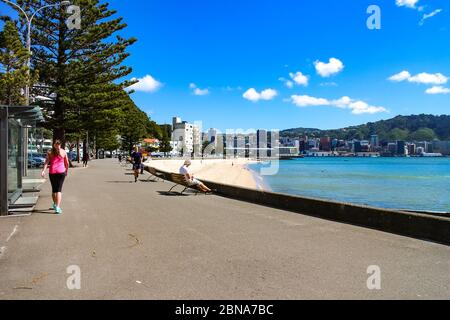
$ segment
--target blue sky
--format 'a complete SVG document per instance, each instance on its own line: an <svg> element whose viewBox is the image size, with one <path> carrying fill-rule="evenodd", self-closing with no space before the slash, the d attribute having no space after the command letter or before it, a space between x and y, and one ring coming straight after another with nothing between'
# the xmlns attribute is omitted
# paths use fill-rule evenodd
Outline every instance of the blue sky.
<svg viewBox="0 0 450 320"><path fill-rule="evenodd" d="M139 107L148 113L155 121L170 123L172 116L177 115L188 121L203 121L204 128L214 127L224 130L230 128L253 128L282 129L296 127L336 128L390 118L399 114L405 115L422 113L449 114L450 102L450 36L450 3L446 0L337 0L198 0L194 1L110 0L110 7L117 10L129 26L121 35L138 37L138 42L129 50L132 54L126 63L134 68L132 77L143 79L132 97ZM381 10L381 30L369 30L366 25L368 5L377 4Z"/></svg>

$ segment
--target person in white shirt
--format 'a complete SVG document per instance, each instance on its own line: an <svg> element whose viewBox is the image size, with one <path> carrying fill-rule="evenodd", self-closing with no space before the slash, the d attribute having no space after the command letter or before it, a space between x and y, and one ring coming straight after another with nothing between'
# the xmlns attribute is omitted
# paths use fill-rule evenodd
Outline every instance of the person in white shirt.
<svg viewBox="0 0 450 320"><path fill-rule="evenodd" d="M192 175L189 171L189 166L191 165L191 161L190 160L186 160L183 165L179 170L180 174L184 175L185 179L189 186L194 186L198 187L201 191L206 193L211 192L212 192L212 190L208 188L205 184L198 180L194 178L193 173Z"/></svg>

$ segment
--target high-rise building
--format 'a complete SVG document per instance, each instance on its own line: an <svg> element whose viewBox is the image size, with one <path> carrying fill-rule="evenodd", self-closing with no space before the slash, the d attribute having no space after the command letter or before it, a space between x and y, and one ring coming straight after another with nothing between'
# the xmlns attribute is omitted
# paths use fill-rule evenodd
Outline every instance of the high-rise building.
<svg viewBox="0 0 450 320"><path fill-rule="evenodd" d="M194 152L198 154L201 153L201 134L199 126L194 124L189 123L186 121L182 121L180 117L174 117L172 125L172 140L177 142L178 151L184 155L194 155Z"/></svg>
<svg viewBox="0 0 450 320"><path fill-rule="evenodd" d="M406 145L405 141L398 141L396 142L397 146L396 154L399 155L405 155L406 153Z"/></svg>
<svg viewBox="0 0 450 320"><path fill-rule="evenodd" d="M408 143L407 149L408 147L408 154L411 155L415 155L416 153L416 145L413 143L409 144Z"/></svg>
<svg viewBox="0 0 450 320"><path fill-rule="evenodd" d="M360 141L354 141L353 146L353 151L354 153L358 153L362 152L362 146Z"/></svg>
<svg viewBox="0 0 450 320"><path fill-rule="evenodd" d="M208 141L211 142L211 143L216 141L217 139L217 134L218 130L213 128L210 128L208 131Z"/></svg>
<svg viewBox="0 0 450 320"><path fill-rule="evenodd" d="M371 135L370 143L371 147L371 150L374 151L379 147L379 139L378 135L374 134L375 135Z"/></svg>
<svg viewBox="0 0 450 320"><path fill-rule="evenodd" d="M320 138L320 150L328 152L331 151L331 141L330 137L326 136L328 137L324 137Z"/></svg>
<svg viewBox="0 0 450 320"><path fill-rule="evenodd" d="M257 130L256 139L257 142L256 145L257 150L256 155L258 159L268 157L268 134L266 130Z"/></svg>

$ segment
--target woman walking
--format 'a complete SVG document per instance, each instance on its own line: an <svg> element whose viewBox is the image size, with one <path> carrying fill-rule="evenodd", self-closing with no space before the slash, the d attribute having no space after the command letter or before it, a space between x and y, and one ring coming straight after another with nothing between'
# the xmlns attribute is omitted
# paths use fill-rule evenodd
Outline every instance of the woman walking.
<svg viewBox="0 0 450 320"><path fill-rule="evenodd" d="M64 149L61 148L61 142L58 140L56 140L53 145L52 149L48 152L46 160L41 175L44 179L47 167L49 167L49 176L52 188L52 195L53 203L52 207L57 215L62 213L61 205L62 197L62 189L65 178L67 176L69 165L68 157Z"/></svg>

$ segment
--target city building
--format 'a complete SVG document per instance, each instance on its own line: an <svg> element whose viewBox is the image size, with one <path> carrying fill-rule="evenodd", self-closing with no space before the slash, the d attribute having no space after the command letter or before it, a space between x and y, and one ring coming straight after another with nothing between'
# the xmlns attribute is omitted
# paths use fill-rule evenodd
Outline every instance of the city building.
<svg viewBox="0 0 450 320"><path fill-rule="evenodd" d="M214 143L212 142L216 142L218 133L218 130L214 128L210 128L208 131L207 137L209 142Z"/></svg>
<svg viewBox="0 0 450 320"><path fill-rule="evenodd" d="M330 137L326 136L328 137L324 137L320 138L320 150L323 151L327 152L331 151L331 141Z"/></svg>
<svg viewBox="0 0 450 320"><path fill-rule="evenodd" d="M376 151L379 146L379 139L378 135L374 134L375 135L371 135L370 141L371 151Z"/></svg>
<svg viewBox="0 0 450 320"><path fill-rule="evenodd" d="M397 147L396 154L398 155L402 155L400 156L406 155L406 142L404 141L400 141L400 140L396 142Z"/></svg>
<svg viewBox="0 0 450 320"><path fill-rule="evenodd" d="M413 143L411 143L407 145L408 150L408 154L411 155L415 155L416 153L416 145Z"/></svg>
<svg viewBox="0 0 450 320"><path fill-rule="evenodd" d="M201 155L201 132L199 126L195 124L189 123L187 121L183 121L178 117L174 117L172 124L172 141L177 142L177 147L176 151L181 155Z"/></svg>
<svg viewBox="0 0 450 320"><path fill-rule="evenodd" d="M450 155L450 141L438 141L436 140L432 142L432 148L434 153L439 153L443 155Z"/></svg>

